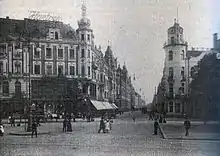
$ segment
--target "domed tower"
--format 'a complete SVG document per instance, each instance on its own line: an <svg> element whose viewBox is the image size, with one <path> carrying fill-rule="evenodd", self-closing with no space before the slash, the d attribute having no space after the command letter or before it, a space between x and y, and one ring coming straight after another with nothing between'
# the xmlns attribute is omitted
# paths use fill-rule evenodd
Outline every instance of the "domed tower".
<svg viewBox="0 0 220 156"><path fill-rule="evenodd" d="M82 9L82 17L78 22L78 28L76 31L78 39L79 46L78 49L78 75L82 78L92 79L92 48L94 44L94 38L93 31L90 27L91 23L89 19L86 16L86 7L84 3L83 2Z"/></svg>
<svg viewBox="0 0 220 156"><path fill-rule="evenodd" d="M185 61L187 49L187 42L184 41L183 36L183 29L175 19L174 21L174 25L168 29L168 37L167 41L164 45L165 55L165 60L164 71L166 95L166 102L167 113L171 115L178 116L180 116L184 114L184 96L186 91L186 79L187 75L186 71L186 65Z"/></svg>

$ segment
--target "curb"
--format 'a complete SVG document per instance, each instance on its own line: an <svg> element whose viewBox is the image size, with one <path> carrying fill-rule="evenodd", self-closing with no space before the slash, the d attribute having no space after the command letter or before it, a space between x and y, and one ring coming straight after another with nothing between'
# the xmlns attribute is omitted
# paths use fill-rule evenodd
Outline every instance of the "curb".
<svg viewBox="0 0 220 156"><path fill-rule="evenodd" d="M169 137L171 138L167 138L165 139L176 140L194 140L207 141L220 141L220 139L213 139L209 138L211 139L207 138L173 138Z"/></svg>
<svg viewBox="0 0 220 156"><path fill-rule="evenodd" d="M160 132L161 135L163 139L167 139L167 137L162 128L161 129L161 125L158 123L159 128Z"/></svg>
<svg viewBox="0 0 220 156"><path fill-rule="evenodd" d="M31 136L32 133L31 132L29 133L22 133L24 134L20 133L16 133L10 132L12 133L7 133L7 135L20 136ZM51 132L41 132L43 133L38 133L38 135L44 135L51 134Z"/></svg>

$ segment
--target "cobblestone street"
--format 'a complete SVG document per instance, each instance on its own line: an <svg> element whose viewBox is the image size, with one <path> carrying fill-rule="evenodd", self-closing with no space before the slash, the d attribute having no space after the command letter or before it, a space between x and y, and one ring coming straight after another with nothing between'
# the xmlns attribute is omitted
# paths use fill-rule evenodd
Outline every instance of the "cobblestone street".
<svg viewBox="0 0 220 156"><path fill-rule="evenodd" d="M81 122L72 123L74 131L71 133L61 133L62 123L51 123L41 125L45 128L50 126L50 130L56 129L56 132L46 135L39 135L38 138L32 138L29 136L18 136L6 135L0 138L0 155L8 156L19 155L43 155L47 156L54 155L76 155L85 156L89 155L93 156L132 156L130 155L139 156L145 155L154 156L159 155L170 156L174 155L175 156L217 156L219 150L220 142L214 141L178 140L163 140L160 135L156 136L152 135L153 129L152 121L146 120L146 117L140 116L140 113L136 113L137 118L135 123L132 120L129 113L125 113L122 117L115 118L113 125L113 129L109 134L97 133L99 124L99 120L89 123L85 122Z"/></svg>

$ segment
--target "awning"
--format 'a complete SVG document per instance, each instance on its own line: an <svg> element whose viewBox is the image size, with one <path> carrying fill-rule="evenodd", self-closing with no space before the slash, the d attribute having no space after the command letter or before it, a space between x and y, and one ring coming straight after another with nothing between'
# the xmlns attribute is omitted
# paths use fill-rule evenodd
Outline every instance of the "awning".
<svg viewBox="0 0 220 156"><path fill-rule="evenodd" d="M99 110L105 110L106 108L102 101L91 100L91 102L96 109Z"/></svg>
<svg viewBox="0 0 220 156"><path fill-rule="evenodd" d="M118 107L113 103L110 104L115 108L113 109L118 109Z"/></svg>
<svg viewBox="0 0 220 156"><path fill-rule="evenodd" d="M105 104L106 109L114 109L114 108L111 104L107 102L103 102L104 106Z"/></svg>
<svg viewBox="0 0 220 156"><path fill-rule="evenodd" d="M91 102L96 109L99 110L107 110L118 109L118 107L114 104L113 103L111 104L108 102L101 101L91 100Z"/></svg>

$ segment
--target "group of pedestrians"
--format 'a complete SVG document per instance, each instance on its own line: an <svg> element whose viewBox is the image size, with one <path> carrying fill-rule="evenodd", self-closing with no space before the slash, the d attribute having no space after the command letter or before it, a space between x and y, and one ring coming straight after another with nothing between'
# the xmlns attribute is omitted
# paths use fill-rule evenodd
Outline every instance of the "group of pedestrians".
<svg viewBox="0 0 220 156"><path fill-rule="evenodd" d="M111 129L112 131L112 125L113 121L111 117L107 118L104 118L102 115L100 122L100 124L98 132L99 134L102 130L103 133L109 133L110 131Z"/></svg>

